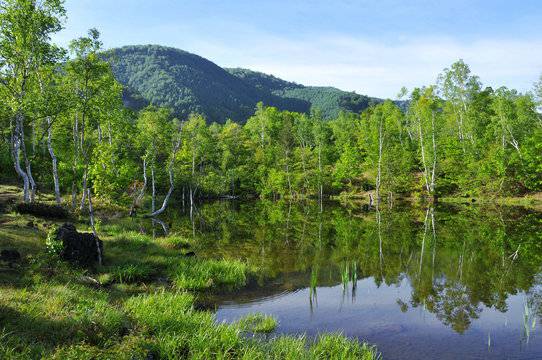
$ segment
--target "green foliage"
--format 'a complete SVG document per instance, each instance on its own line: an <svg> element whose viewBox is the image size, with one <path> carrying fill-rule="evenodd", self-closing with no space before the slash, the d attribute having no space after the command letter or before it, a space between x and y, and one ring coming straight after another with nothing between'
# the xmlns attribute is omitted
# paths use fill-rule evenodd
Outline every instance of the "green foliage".
<svg viewBox="0 0 542 360"><path fill-rule="evenodd" d="M311 352L315 359L354 359L371 360L379 358L374 353L372 348L365 344L361 344L357 341L348 339L339 334L328 334L320 336L315 344L311 349Z"/></svg>
<svg viewBox="0 0 542 360"><path fill-rule="evenodd" d="M185 290L204 290L215 287L221 288L227 288L231 289L238 288L246 284L246 275L247 269L246 265L238 261L228 260L204 260L192 257L183 259L175 264L172 275L177 288Z"/></svg>
<svg viewBox="0 0 542 360"><path fill-rule="evenodd" d="M63 245L62 240L58 239L57 235L59 227L57 226L52 226L50 230L48 231L45 243L46 247L48 253L55 256L58 256L63 249Z"/></svg>
<svg viewBox="0 0 542 360"><path fill-rule="evenodd" d="M271 316L257 313L255 314L249 314L244 316L239 320L237 321L237 325L244 331L255 333L270 333L274 331L277 325L277 320Z"/></svg>
<svg viewBox="0 0 542 360"><path fill-rule="evenodd" d="M116 268L112 271L112 275L110 281L121 283L132 283L141 282L150 279L155 272L149 265L143 264L127 264Z"/></svg>

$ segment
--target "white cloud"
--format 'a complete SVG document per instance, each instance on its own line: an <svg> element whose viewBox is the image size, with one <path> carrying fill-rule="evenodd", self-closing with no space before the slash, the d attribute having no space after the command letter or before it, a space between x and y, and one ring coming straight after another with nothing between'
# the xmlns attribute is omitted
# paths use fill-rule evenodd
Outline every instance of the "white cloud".
<svg viewBox="0 0 542 360"><path fill-rule="evenodd" d="M353 90L359 93L382 97L394 97L402 86L410 88L434 83L439 72L461 57L470 65L473 73L479 76L485 85L497 87L506 86L523 91L530 90L534 82L542 71L542 40L484 39L468 42L446 37L403 38L393 43L342 36L324 36L293 40L278 37L252 34L243 40L241 33L238 43L227 45L223 42L194 40L184 43L187 49L210 59L223 66L240 66L272 74L287 80L309 85L333 86L346 90Z"/></svg>

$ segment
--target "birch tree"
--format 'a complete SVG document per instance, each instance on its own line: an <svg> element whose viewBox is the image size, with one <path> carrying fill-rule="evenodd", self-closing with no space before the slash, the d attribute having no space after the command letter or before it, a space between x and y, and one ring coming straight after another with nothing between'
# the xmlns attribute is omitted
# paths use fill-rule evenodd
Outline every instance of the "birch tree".
<svg viewBox="0 0 542 360"><path fill-rule="evenodd" d="M164 161L169 156L166 152L170 145L172 133L172 124L170 120L171 114L170 110L163 108L158 108L150 106L140 112L137 123L137 127L139 132L138 139L139 146L142 152L143 178L144 183L139 196L140 200L143 196L147 185L147 168L150 167L151 179L151 213L156 212L156 177L157 167L160 167L160 162Z"/></svg>
<svg viewBox="0 0 542 360"><path fill-rule="evenodd" d="M435 96L433 87L422 89L415 89L411 96L409 112L411 132L417 135L419 154L421 161L424 186L429 197L435 195L438 154L437 152L438 146L439 129L441 121L441 112L439 106L439 99Z"/></svg>
<svg viewBox="0 0 542 360"><path fill-rule="evenodd" d="M469 107L473 94L480 89L480 83L478 77L471 74L470 68L462 59L453 64L448 68L444 69L443 73L439 75L438 80L439 88L442 94L447 101L454 116L457 128L457 134L458 138L464 153L466 150L465 140L472 142L474 141L472 130L473 126L468 116L469 111Z"/></svg>
<svg viewBox="0 0 542 360"><path fill-rule="evenodd" d="M33 91L37 85L36 75L41 67L55 61L56 47L51 44L51 35L58 32L61 28L65 13L62 1L58 0L5 0L0 2L0 83L3 88L7 103L11 110L13 118L10 122L10 148L15 171L22 181L23 185L23 198L26 203L34 200L36 185L32 172L32 165L30 155L27 149L27 129L36 126L29 114L29 103L34 95Z"/></svg>
<svg viewBox="0 0 542 360"><path fill-rule="evenodd" d="M81 211L84 207L89 179L89 168L95 143L94 138L94 130L98 131L98 140L101 140L100 125L100 113L104 95L112 89L107 85L111 80L111 69L108 63L101 59L99 54L102 44L98 30L90 29L87 37L81 37L70 42L70 52L74 58L66 64L66 78L72 91L73 103L74 133L74 147L81 155L83 163L83 176L81 184L82 194L79 207Z"/></svg>

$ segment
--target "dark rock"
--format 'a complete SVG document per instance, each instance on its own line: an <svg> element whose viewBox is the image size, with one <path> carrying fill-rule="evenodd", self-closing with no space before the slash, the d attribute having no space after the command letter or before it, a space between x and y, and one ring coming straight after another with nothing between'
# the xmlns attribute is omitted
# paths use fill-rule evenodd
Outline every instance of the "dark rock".
<svg viewBox="0 0 542 360"><path fill-rule="evenodd" d="M186 257L194 257L196 256L195 252L191 251L189 252L188 252L185 254L183 255Z"/></svg>
<svg viewBox="0 0 542 360"><path fill-rule="evenodd" d="M16 205L15 210L20 214L26 214L33 215L38 217L51 218L62 219L66 219L69 217L69 213L66 209L61 206L57 205L53 205L41 203L20 203Z"/></svg>
<svg viewBox="0 0 542 360"><path fill-rule="evenodd" d="M81 266L90 266L99 261L97 242L103 259L103 242L96 237L91 233L79 233L73 224L67 223L58 228L57 235L56 234L57 240L62 241L62 249L59 255L62 259Z"/></svg>
<svg viewBox="0 0 542 360"><path fill-rule="evenodd" d="M0 252L0 260L2 260L8 262L15 262L20 260L21 259L21 255L18 250L12 249L5 249L1 251Z"/></svg>

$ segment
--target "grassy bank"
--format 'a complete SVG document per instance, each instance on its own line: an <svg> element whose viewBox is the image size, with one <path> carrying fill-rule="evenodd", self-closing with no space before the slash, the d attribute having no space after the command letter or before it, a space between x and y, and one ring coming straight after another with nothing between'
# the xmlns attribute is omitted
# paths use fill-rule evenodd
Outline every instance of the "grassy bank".
<svg viewBox="0 0 542 360"><path fill-rule="evenodd" d="M465 204L475 204L509 206L519 206L539 211L542 211L542 193L531 193L521 196L500 196L488 194L486 195L475 195L471 196L457 195L451 195L439 197L437 201L442 203ZM329 198L344 204L352 205L369 204L370 199L370 195L375 196L374 192L344 192L338 195ZM414 204L425 204L434 200L421 197L420 194L396 194L393 199L394 202ZM388 202L388 197L381 200L386 203Z"/></svg>
<svg viewBox="0 0 542 360"><path fill-rule="evenodd" d="M439 202L461 204L475 204L509 206L519 206L533 210L542 211L542 193L532 193L534 194L529 194L519 197L509 197L487 196L476 196L472 197L456 196L450 196L439 198Z"/></svg>
<svg viewBox="0 0 542 360"><path fill-rule="evenodd" d="M192 245L190 241L175 235L154 239L148 234L124 230L123 226L102 225L98 231L104 243L105 255L103 266L91 269L76 268L47 253L45 242L47 234L58 222L9 212L0 215L0 249L15 248L22 254L21 261L14 263L0 262L0 359L208 359L212 358L229 359L373 359L377 357L373 348L337 334L326 334L314 339L281 336L271 339L256 334L271 334L277 325L276 319L260 314L252 314L233 324L217 323L212 312L199 310L198 299L204 293L220 291L233 291L245 285L253 273L258 271L235 259L208 259L189 255ZM77 223L78 229L85 229L85 223Z"/></svg>

